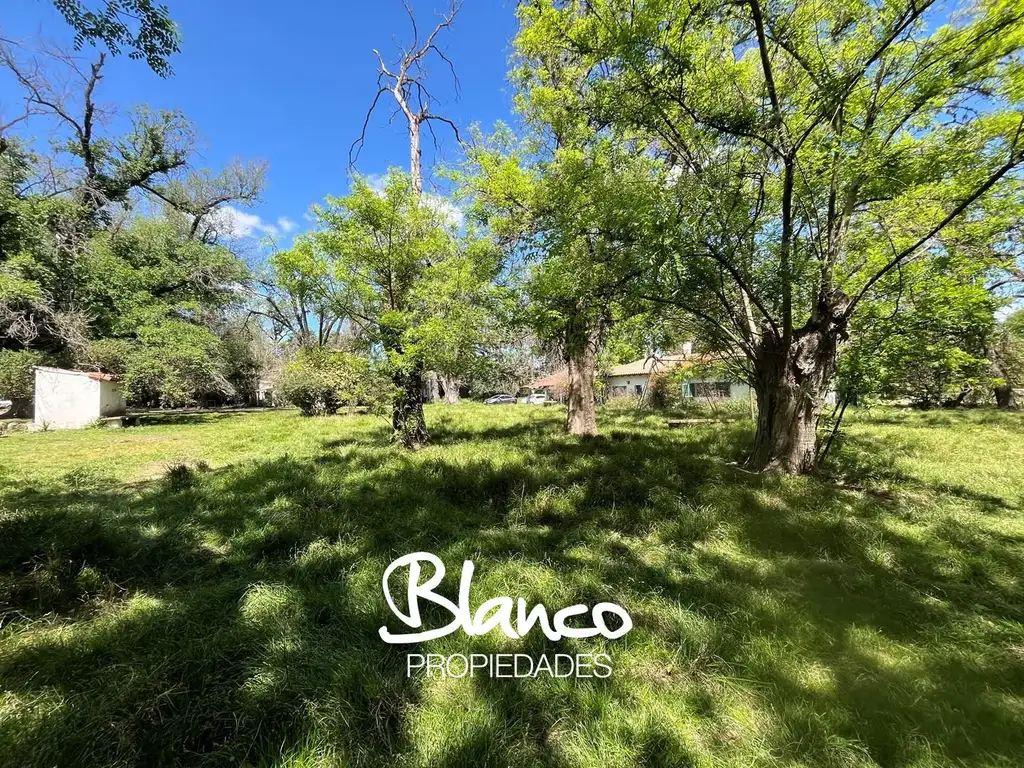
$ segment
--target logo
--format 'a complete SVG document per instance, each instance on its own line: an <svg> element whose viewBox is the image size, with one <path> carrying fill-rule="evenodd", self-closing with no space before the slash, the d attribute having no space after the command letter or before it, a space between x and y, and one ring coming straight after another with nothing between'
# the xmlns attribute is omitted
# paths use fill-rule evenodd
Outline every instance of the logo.
<svg viewBox="0 0 1024 768"><path fill-rule="evenodd" d="M435 592L446 574L445 564L437 556L426 552L415 552L394 560L383 573L382 588L389 608L402 623L413 631L393 632L383 625L379 630L380 637L387 643L395 645L424 642L446 636L461 629L467 636L479 636L498 628L509 639L521 638L538 628L551 642L565 638L582 639L600 636L610 640L621 638L632 629L632 621L627 611L615 603L600 602L591 607L579 604L560 609L551 615L542 603L531 608L523 598L497 596L484 601L473 611L470 605L470 593L475 566L470 560L463 563L457 603ZM409 669L426 667L428 675L435 669L443 674L450 669L450 660L457 658L463 661L463 674L451 674L454 678L472 674L478 668L500 671L495 676L520 676L519 660L533 660L524 654L515 654L514 674L500 675L504 654L496 654L493 660L483 654L472 654L468 664L465 656L458 654L446 660L438 654L421 655L409 654ZM421 600L438 606L450 614L452 620L440 627L424 628L421 613ZM397 569L408 567L406 593L407 613L400 609L391 592L390 579ZM592 654L576 654L576 659L566 654L557 654L554 666L543 655L537 665L530 664L530 674L534 675L537 670L554 669L556 677L570 676L557 673L559 657L575 661L570 667L589 666L588 662L579 660ZM421 583L425 563L433 566L433 574ZM610 627L608 617L618 618L615 628ZM593 662L599 667L610 669L609 665ZM596 656L608 658L605 653ZM438 661L430 662L436 656Z"/></svg>

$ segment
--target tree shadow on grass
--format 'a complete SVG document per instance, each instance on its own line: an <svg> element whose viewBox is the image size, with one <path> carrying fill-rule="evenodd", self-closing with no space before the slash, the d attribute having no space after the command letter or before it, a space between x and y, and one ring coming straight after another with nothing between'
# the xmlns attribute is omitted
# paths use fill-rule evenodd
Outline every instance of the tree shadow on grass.
<svg viewBox="0 0 1024 768"><path fill-rule="evenodd" d="M1024 695L1024 602L1014 577L1024 569L1021 541L943 519L916 521L928 511L898 492L888 499L815 480L751 476L728 465L746 449L750 429L742 424L667 432L642 423L583 441L561 437L553 420L479 426L450 419L435 426L435 446L413 455L383 444L375 436L330 443L315 457L287 457L181 474L133 487L102 481L19 490L5 496L0 534L6 626L1 636L0 677L19 714L0 725L0 747L19 764L276 764L290 759L351 765L600 765L609 754L623 764L658 765L779 759L818 765L1007 762L1024 749L1024 717L1014 702ZM450 566L444 589L454 600L460 561L473 559L482 580L473 597L515 594L555 608L577 602L615 601L632 613L636 628L625 640L596 645L613 656L617 672L610 681L504 680L428 681L405 673L406 652L496 652L505 648L489 636L402 647L385 646L376 630L396 624L381 595L380 576L391 559L415 550L435 552ZM581 641L552 643L534 633L517 650L530 653L591 652L595 646ZM447 621L441 610L424 613L431 627ZM912 492L956 495L921 484Z"/></svg>

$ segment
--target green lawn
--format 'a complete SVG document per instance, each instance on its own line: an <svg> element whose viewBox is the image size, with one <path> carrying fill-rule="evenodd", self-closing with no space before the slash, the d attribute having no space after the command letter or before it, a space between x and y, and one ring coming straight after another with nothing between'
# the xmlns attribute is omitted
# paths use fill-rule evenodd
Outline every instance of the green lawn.
<svg viewBox="0 0 1024 768"><path fill-rule="evenodd" d="M303 419L293 412L175 417L130 429L18 434L0 439L0 764L7 765L716 766L855 766L1022 765L1024 752L1024 415L988 411L916 413L880 409L856 413L824 479L760 477L735 467L752 435L748 422L666 429L663 417L603 413L603 437L583 442L560 435L557 409L465 406L427 410L436 444L413 455L387 445L384 421L368 416ZM460 633L413 648L383 644L376 631L383 624L399 629L380 592L380 576L390 560L418 549L438 554L448 566L447 590L454 595L462 559L476 562L473 601L507 594L556 607L610 600L628 609L636 627L622 640L548 642L539 632L514 642L496 632L470 639ZM406 679L405 654L409 652L608 652L615 671L610 679Z"/></svg>

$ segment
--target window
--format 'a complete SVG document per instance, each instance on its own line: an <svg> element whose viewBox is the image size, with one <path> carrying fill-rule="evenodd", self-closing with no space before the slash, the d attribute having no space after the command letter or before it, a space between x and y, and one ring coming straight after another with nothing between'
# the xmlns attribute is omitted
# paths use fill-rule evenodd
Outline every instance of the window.
<svg viewBox="0 0 1024 768"><path fill-rule="evenodd" d="M718 381L716 382L692 382L688 384L690 397L710 399L728 399L731 394L731 383L727 381Z"/></svg>
<svg viewBox="0 0 1024 768"><path fill-rule="evenodd" d="M636 384L638 385L634 385L634 391L635 395L640 396L642 396L644 389L642 384Z"/></svg>

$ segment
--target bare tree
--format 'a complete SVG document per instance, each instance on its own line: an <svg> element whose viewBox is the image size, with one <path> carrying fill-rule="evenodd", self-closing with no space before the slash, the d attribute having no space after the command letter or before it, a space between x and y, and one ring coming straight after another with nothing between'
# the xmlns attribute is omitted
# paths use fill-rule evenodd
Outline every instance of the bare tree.
<svg viewBox="0 0 1024 768"><path fill-rule="evenodd" d="M452 0L449 10L421 44L416 20L411 8L406 2L404 5L412 26L412 44L402 49L396 65L389 67L377 48L373 51L378 60L378 89L365 118L361 133L350 149L350 166L354 164L365 141L367 128L372 115L382 96L389 93L395 100L398 110L403 114L408 124L410 148L410 172L417 195L422 195L423 185L421 133L425 124L437 147L437 138L431 123L438 122L446 124L454 133L457 140L462 143L457 126L452 120L437 113L434 99L425 84L427 73L426 64L432 53L449 67L457 93L460 86L453 64L446 54L435 42L441 32L451 27L461 7L461 3Z"/></svg>

